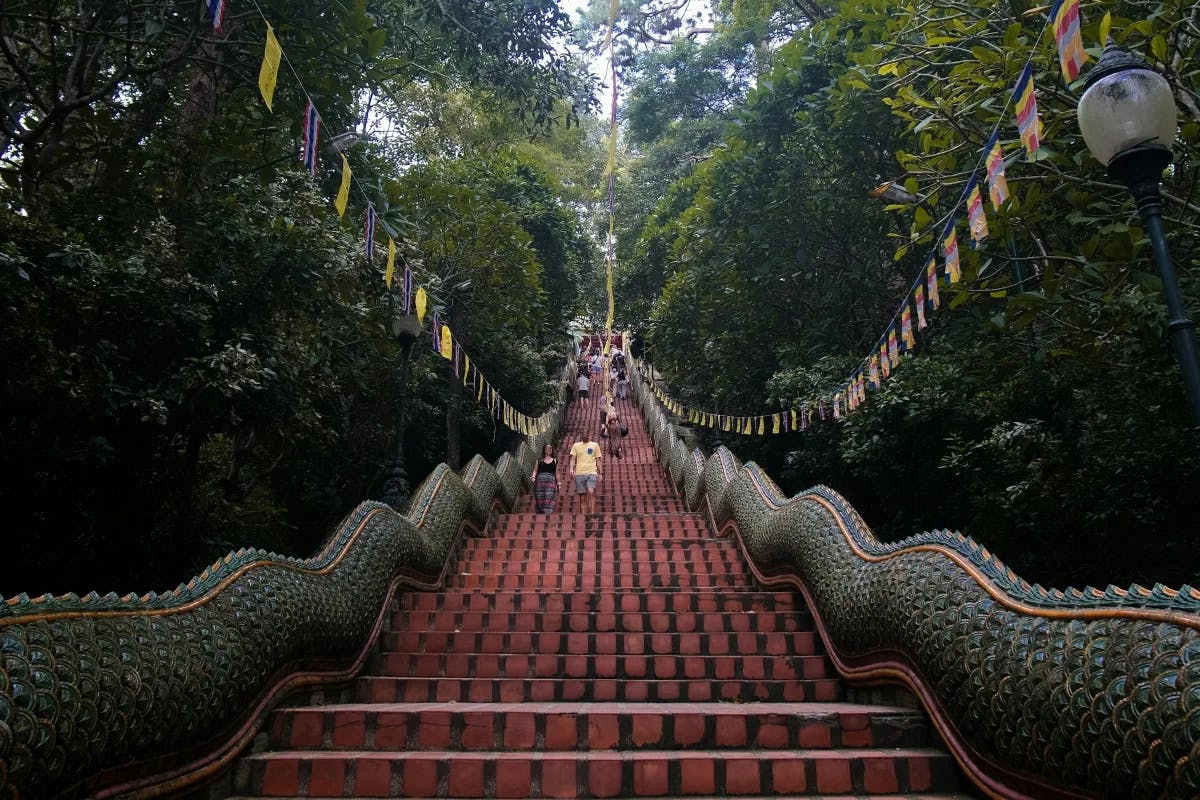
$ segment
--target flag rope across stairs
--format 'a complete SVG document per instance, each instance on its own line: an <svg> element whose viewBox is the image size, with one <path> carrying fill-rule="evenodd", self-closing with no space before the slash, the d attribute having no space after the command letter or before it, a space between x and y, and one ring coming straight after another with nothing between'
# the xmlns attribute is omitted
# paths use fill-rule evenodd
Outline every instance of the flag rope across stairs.
<svg viewBox="0 0 1200 800"><path fill-rule="evenodd" d="M799 594L758 589L733 541L715 538L702 514L687 512L655 458L653 444L632 400L617 400L618 411L629 430L622 459L611 458L604 438L596 515L580 516L569 469L569 448L578 438L599 433L598 406L573 404L558 452L559 502L554 515L536 514L529 495L511 513L499 516L484 536L467 540L443 591L401 595L369 667L335 703L276 709L268 721L267 750L242 758L234 775L238 797L420 797L497 798L805 796L962 798L957 770L922 713L913 709L843 702L844 687L826 656Z"/></svg>

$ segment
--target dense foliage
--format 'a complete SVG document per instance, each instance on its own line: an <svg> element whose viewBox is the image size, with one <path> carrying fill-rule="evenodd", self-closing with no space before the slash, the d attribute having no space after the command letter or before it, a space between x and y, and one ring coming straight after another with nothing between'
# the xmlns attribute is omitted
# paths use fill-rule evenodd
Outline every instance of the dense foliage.
<svg viewBox="0 0 1200 800"><path fill-rule="evenodd" d="M977 538L1027 577L1050 584L1196 581L1200 439L1189 421L1146 237L1126 192L1110 182L1087 152L1073 118L1079 86L1063 86L1041 10L969 0L923 0L911 3L856 0L810 8L809 21L782 20L778 3L718 5L711 37L687 37L637 56L626 114L631 147L624 182L636 194L621 278L626 323L647 327L654 359L684 403L725 413L762 413L831 395L876 342L920 270L983 148L997 122L1008 153L1018 151L1016 126L1005 102L1031 48L1045 133L1037 161L1009 158L1010 201L989 219L992 234L980 249L964 251L964 281L942 292L943 305L913 356L850 421L808 434L764 439L709 435L783 476L791 491L820 481L844 492L886 539L936 527L957 528ZM1083 34L1093 60L1098 57L1100 18L1109 10L1112 35L1163 73L1175 89L1181 120L1174 169L1164 177L1171 246L1194 319L1200 300L1200 249L1194 192L1199 174L1200 124L1195 83L1200 27L1194 5L1140 2L1086 8ZM892 181L912 198L888 207L869 191ZM645 186L661 189L647 201Z"/></svg>
<svg viewBox="0 0 1200 800"><path fill-rule="evenodd" d="M6 379L0 390L0 512L5 520L6 557L0 560L0 593L167 589L232 548L254 545L306 556L353 504L379 494L397 413L399 345L388 335L397 297L382 284L385 232L391 233L439 312L458 321L461 340L493 383L520 409L537 414L552 401L546 371L556 365L595 255L577 213L578 196L547 170L590 143L574 126L588 106L588 81L561 47L568 20L551 1L485 2L278 3L261 2L288 56L271 113L260 100L256 82L265 28L253 6L232 3L220 35L195 3L6 3L0 29L0 367ZM410 478L420 480L436 462L480 452L495 458L512 440L487 414L462 398L446 364L421 341L414 349L406 456ZM357 179L345 221L331 209L340 160L324 146L316 181L303 172L296 158L304 97L292 68L319 107L327 131L354 131L359 142L346 151ZM381 213L374 263L363 255L362 216L368 198ZM459 108L457 118L403 111Z"/></svg>

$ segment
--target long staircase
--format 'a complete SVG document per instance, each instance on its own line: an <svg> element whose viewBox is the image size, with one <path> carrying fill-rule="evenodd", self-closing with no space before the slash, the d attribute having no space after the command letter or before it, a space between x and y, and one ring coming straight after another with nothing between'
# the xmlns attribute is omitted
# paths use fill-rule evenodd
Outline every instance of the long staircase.
<svg viewBox="0 0 1200 800"><path fill-rule="evenodd" d="M582 517L567 470L569 446L585 431L598 432L597 406L573 405L559 450L560 507L550 516L536 514L529 497L463 548L459 568L441 592L403 594L369 668L336 703L277 709L267 723L267 748L241 760L236 772L236 792L243 797L425 797L492 798L808 796L962 798L955 764L940 748L923 714L907 708L842 702L845 690L829 662L798 594L757 589L734 542L714 538L703 515L687 512L657 462L648 433L632 401L617 401L629 430L623 459L603 458L597 515Z"/></svg>

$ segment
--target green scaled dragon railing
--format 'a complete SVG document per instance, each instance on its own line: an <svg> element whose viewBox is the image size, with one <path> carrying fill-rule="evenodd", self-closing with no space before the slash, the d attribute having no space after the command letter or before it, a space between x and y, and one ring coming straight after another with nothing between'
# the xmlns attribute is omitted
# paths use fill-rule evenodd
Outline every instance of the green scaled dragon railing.
<svg viewBox="0 0 1200 800"><path fill-rule="evenodd" d="M971 539L947 530L924 533L894 544L882 544L840 494L820 485L788 499L754 463L742 464L724 447L706 459L698 449L690 451L646 384L647 378L634 371L634 391L660 456L690 508L706 510L719 532L734 531L757 577L765 584L792 584L804 594L836 669L851 682L904 684L920 699L961 767L987 796L998 798L1111 798L1123 800L1200 798L1200 590L1136 587L1058 591L1029 584Z"/></svg>
<svg viewBox="0 0 1200 800"><path fill-rule="evenodd" d="M158 795L176 791L223 770L255 735L267 710L289 690L314 684L347 681L357 673L373 646L394 592L401 586L430 589L440 584L465 529L481 530L497 505L511 509L545 443L555 441L566 409L559 405L550 430L521 442L515 457L503 454L494 466L478 455L459 474L441 464L420 484L405 515L377 502L364 502L349 515L315 556L302 560L256 550L232 552L186 584L164 594L16 597L0 602L0 800Z"/></svg>

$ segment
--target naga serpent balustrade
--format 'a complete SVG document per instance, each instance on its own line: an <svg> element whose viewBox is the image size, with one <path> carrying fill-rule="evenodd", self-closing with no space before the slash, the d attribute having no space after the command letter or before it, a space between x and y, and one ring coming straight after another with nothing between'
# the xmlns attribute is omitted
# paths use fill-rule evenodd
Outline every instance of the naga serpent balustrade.
<svg viewBox="0 0 1200 800"><path fill-rule="evenodd" d="M958 763L982 791L992 798L1128 798L1190 799L1200 797L1200 591L1192 587L1049 589L1027 583L980 545L956 532L932 530L890 545L880 542L850 505L833 490L819 485L788 499L756 464L741 464L724 446L706 459L698 448L690 452L648 386L646 376L634 370L634 390L660 457L690 508L707 511L716 531L734 535L758 579L768 585L791 585L803 593L838 672L851 682L904 684L920 699Z"/></svg>
<svg viewBox="0 0 1200 800"><path fill-rule="evenodd" d="M0 601L0 799L150 797L175 792L221 771L249 744L271 706L294 688L347 681L360 670L381 628L394 593L402 586L432 589L440 586L465 530L481 530L497 505L511 509L545 443L555 441L566 411L560 403L546 432L522 440L515 457L504 453L494 467L478 454L458 474L442 463L421 484L403 516L382 503L362 502L339 526L315 556L302 560L257 550L230 553L184 585L164 594L15 597Z"/></svg>

